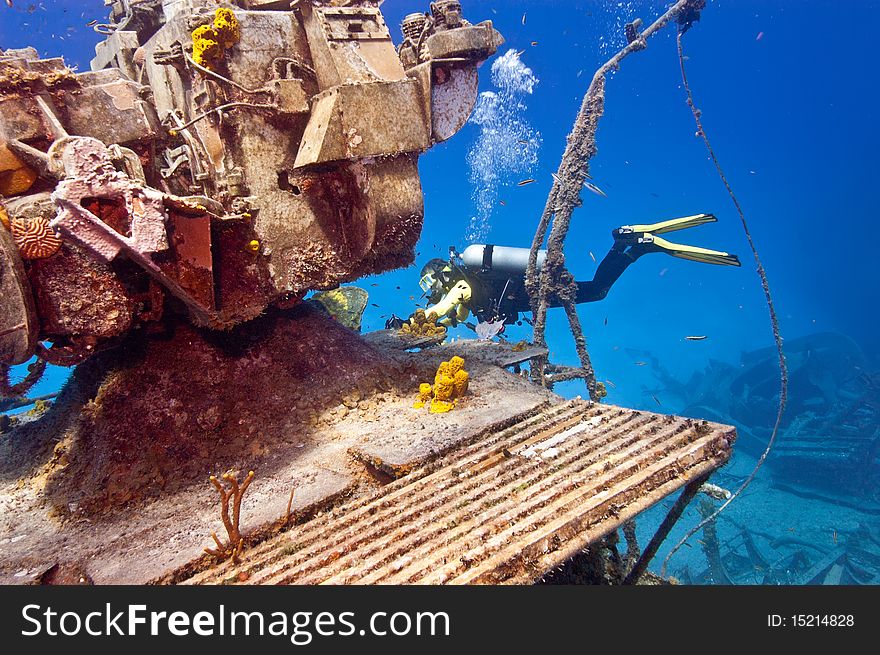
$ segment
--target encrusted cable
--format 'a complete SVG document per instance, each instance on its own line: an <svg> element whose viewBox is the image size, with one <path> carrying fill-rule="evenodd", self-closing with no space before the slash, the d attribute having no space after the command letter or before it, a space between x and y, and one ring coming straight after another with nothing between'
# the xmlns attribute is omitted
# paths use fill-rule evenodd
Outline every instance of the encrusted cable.
<svg viewBox="0 0 880 655"><path fill-rule="evenodd" d="M711 522L745 490L754 479L771 451L777 437L782 420L788 396L788 370L774 302L772 297L766 272L751 233L743 210L723 171L709 140L701 119L701 111L696 107L687 77L682 40L683 35L689 24L681 24L677 37L677 47L683 85L687 95L687 103L694 117L697 127L697 133L703 140L720 177L738 212L747 241L754 257L769 312L773 335L778 353L780 373L780 393L776 420L767 445L753 470L736 491L714 512L705 517L678 542L667 555L661 567L661 576L665 576L667 565L670 559L684 543L700 530Z"/></svg>
<svg viewBox="0 0 880 655"><path fill-rule="evenodd" d="M624 57L647 47L647 39L665 27L670 21L699 13L703 0L679 0L640 34L633 28L629 43L598 69L594 75L568 140L567 145L532 243L526 275L525 283L534 317L534 344L542 348L546 347L546 316L551 296L558 298L565 309L582 368L582 377L586 382L591 399L595 401L601 399L602 391L596 379L576 309L574 279L565 267L563 248L573 212L582 204L581 193L584 183L589 177L589 162L597 152L596 135L598 124L604 112L606 75L618 69ZM553 381L546 376L547 356L532 359L533 377L541 381L542 387ZM547 255L541 270L537 271L537 257L549 229Z"/></svg>

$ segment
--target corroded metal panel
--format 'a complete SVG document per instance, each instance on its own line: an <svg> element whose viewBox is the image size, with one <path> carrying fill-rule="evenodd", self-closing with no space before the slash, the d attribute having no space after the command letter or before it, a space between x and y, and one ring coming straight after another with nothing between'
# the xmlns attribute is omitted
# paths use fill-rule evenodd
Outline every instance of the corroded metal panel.
<svg viewBox="0 0 880 655"><path fill-rule="evenodd" d="M29 360L34 350L38 326L30 289L19 254L10 234L4 227L0 225L0 364L19 364Z"/></svg>

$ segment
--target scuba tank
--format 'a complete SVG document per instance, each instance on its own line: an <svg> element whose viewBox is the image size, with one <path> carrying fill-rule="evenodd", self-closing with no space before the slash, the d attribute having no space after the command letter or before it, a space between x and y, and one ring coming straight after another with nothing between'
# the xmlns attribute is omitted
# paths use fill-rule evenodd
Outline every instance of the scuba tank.
<svg viewBox="0 0 880 655"><path fill-rule="evenodd" d="M521 277L525 275L528 264L530 249L513 247L475 244L467 247L461 255L462 264L469 269L476 270L490 271L512 277ZM546 258L547 250L539 250L537 261L537 270L541 269Z"/></svg>

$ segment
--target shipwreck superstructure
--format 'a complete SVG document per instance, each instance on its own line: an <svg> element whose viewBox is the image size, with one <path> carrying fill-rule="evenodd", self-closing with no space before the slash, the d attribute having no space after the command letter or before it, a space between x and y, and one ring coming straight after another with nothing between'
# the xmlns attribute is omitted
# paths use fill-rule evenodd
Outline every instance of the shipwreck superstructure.
<svg viewBox="0 0 880 655"><path fill-rule="evenodd" d="M464 340L443 343L446 334L359 333L302 299L309 290L333 290L347 281L411 263L424 216L417 157L432 146L453 136L467 121L477 97L477 68L503 41L490 22L468 23L457 0L439 0L404 19L397 48L376 2L336 0L115 0L90 72L75 73L60 59L41 60L32 49L0 51L0 400L12 408L35 402L34 410L0 422L0 581L44 583L247 582L531 582L550 579L632 583L645 579L648 564L691 498L730 456L736 433L727 426L560 398L549 387L562 376L582 377L583 370L534 372L549 353L543 344ZM634 516L679 490L683 491L643 553L635 540ZM47 363L77 366L51 405L25 396ZM698 0L680 0L623 52L629 52ZM236 508L226 544L218 538L217 490L226 509L232 493ZM442 369L463 358L468 375L443 381ZM9 369L31 361L26 379L12 386ZM561 571L576 561L589 565L584 577ZM625 561L616 548L621 528L628 543ZM346 310L367 305L364 291Z"/></svg>
<svg viewBox="0 0 880 655"><path fill-rule="evenodd" d="M25 362L35 354L50 363L74 364L134 329L156 323L166 312L185 313L195 325L225 329L260 315L272 304L293 305L306 293L411 263L423 220L423 201L417 166L419 154L456 133L468 119L477 95L477 65L494 53L503 40L489 22L472 25L463 19L458 1L433 2L428 13L409 16L403 25L406 38L399 54L376 1L245 1L219 4L208 0L118 0L112 4L111 24L98 27L109 35L97 48L91 71L75 74L60 58L41 60L31 48L0 53L0 157L2 304L0 363L6 366Z"/></svg>

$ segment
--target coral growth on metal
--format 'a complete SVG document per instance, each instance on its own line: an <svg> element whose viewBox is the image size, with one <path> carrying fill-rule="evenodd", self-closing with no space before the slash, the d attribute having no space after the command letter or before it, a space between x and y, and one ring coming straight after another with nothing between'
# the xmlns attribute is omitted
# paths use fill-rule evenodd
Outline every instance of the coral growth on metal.
<svg viewBox="0 0 880 655"><path fill-rule="evenodd" d="M299 2L251 1L246 8L219 9L209 0L156 3L132 0L136 12L114 3L111 10L112 33L97 46L90 72L75 73L60 58L40 59L34 48L0 51L0 232L0 260L5 274L0 309L11 325L0 325L0 365L16 365L34 354L39 342L50 342L65 361L78 361L143 324L182 315L199 326L226 329L260 315L274 303L288 305L312 289L322 289L411 263L423 221L423 200L416 161L422 152L453 135L465 124L476 100L477 68L503 41L488 21L473 25L462 18L460 3L450 0L432 3L430 13L409 16L402 27L404 42L396 48L377 2L304 0Z"/></svg>

